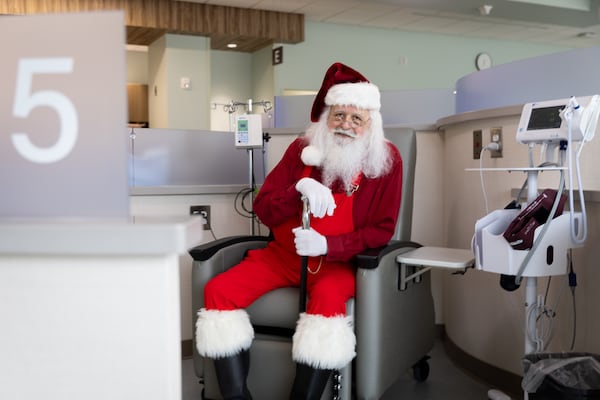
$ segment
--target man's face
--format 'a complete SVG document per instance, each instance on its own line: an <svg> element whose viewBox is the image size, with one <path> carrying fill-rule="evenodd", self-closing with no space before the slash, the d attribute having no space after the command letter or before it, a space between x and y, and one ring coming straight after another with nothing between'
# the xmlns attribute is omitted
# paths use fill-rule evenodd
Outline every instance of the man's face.
<svg viewBox="0 0 600 400"><path fill-rule="evenodd" d="M370 118L369 111L352 106L348 106L332 105L329 114L327 121L327 125L330 131L334 133L336 137L336 141L341 141L345 142L350 141L358 137L362 136L367 129L370 122Z"/></svg>

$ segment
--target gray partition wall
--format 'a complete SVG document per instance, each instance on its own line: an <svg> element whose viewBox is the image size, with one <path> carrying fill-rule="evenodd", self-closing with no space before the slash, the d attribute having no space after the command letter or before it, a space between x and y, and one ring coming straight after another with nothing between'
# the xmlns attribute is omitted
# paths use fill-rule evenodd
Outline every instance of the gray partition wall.
<svg viewBox="0 0 600 400"><path fill-rule="evenodd" d="M134 128L128 130L130 150L129 182L131 187L158 186L236 185L248 185L250 180L250 156L246 149L239 149L234 146L234 132ZM254 149L252 154L254 182L259 184L264 181L263 153L262 149Z"/></svg>
<svg viewBox="0 0 600 400"><path fill-rule="evenodd" d="M438 119L454 114L455 102L453 88L443 89L402 90L394 91L381 91L381 113L384 126L404 126L417 127L423 125L433 125ZM305 128L310 122L310 112L314 96L310 95L300 96L275 96L275 119L274 123L276 128Z"/></svg>

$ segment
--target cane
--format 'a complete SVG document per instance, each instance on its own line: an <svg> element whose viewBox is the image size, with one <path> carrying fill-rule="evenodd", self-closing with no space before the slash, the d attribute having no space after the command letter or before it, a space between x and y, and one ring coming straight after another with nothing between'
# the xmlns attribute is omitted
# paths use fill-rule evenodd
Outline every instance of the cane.
<svg viewBox="0 0 600 400"><path fill-rule="evenodd" d="M300 290L299 301L299 312L302 313L306 311L307 286L308 256L301 256ZM310 229L310 208L308 200L306 197L302 197L303 204L302 217L302 229L306 230ZM341 375L339 370L333 370L333 376L332 399L337 400L341 399L339 394L341 387Z"/></svg>
<svg viewBox="0 0 600 400"><path fill-rule="evenodd" d="M300 286L299 305L299 312L302 313L306 311L307 285L308 257L309 256L301 256ZM310 229L310 208L308 200L306 197L302 197L303 204L302 217L302 229L306 230Z"/></svg>

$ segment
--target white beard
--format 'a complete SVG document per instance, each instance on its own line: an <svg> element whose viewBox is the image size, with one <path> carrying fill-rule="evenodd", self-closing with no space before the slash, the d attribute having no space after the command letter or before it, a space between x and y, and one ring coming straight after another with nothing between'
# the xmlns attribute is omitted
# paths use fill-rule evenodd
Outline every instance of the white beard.
<svg viewBox="0 0 600 400"><path fill-rule="evenodd" d="M346 192L351 190L353 181L361 171L368 178L372 179L385 175L390 170L393 160L388 149L388 145L381 126L381 118L379 113L372 113L369 127L358 137L353 130L345 131L350 137L344 137L334 132L344 132L340 129L330 130L327 125L327 119L329 114L327 109L321 116L318 122L312 124L307 128L306 135L308 137L310 146L304 149L302 157L306 165L317 165L322 167L323 184L330 187L336 180L340 180ZM309 155L305 153L308 148L313 148Z"/></svg>
<svg viewBox="0 0 600 400"><path fill-rule="evenodd" d="M357 136L353 138L345 137L340 137L328 129L326 129L323 136L324 152L322 165L323 171L323 184L329 187L338 179L342 182L343 188L347 191L351 191L353 182L357 176L363 169L364 162L367 152L368 141L367 134ZM349 133L354 134L351 130Z"/></svg>

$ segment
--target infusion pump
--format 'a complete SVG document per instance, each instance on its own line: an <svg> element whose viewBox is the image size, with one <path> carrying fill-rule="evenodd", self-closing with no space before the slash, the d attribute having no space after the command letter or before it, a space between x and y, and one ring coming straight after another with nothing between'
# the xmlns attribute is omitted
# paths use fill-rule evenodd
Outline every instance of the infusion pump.
<svg viewBox="0 0 600 400"><path fill-rule="evenodd" d="M567 141L569 134L569 119L564 116L565 110L572 110L571 127L571 140L576 141L588 141L594 133L600 107L600 99L598 95L583 97L573 98L527 103L523 108L516 137L520 143L535 143Z"/></svg>
<svg viewBox="0 0 600 400"><path fill-rule="evenodd" d="M258 114L246 114L237 116L236 120L235 139L235 144L236 148L251 148L262 147L263 142L262 125L262 117Z"/></svg>

